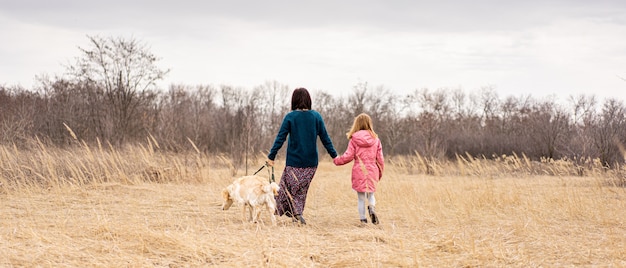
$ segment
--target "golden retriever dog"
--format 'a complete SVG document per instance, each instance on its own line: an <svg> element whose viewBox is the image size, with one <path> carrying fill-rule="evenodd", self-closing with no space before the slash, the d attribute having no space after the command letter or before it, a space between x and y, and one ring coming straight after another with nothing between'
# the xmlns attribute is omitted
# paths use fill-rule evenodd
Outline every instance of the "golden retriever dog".
<svg viewBox="0 0 626 268"><path fill-rule="evenodd" d="M242 219L246 219L246 210L249 210L249 216L247 220L257 223L263 206L265 206L270 215L272 225L276 226L276 219L275 215L276 203L274 196L277 195L279 187L275 182L269 183L268 179L258 176L246 176L238 178L234 182L223 189L222 194L224 201L222 206L222 210L228 210L231 206L235 202L242 206Z"/></svg>

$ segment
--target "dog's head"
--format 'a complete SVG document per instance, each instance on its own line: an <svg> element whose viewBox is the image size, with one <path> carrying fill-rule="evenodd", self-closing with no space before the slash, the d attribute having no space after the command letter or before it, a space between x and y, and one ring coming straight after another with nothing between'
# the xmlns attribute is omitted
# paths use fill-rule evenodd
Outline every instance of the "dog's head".
<svg viewBox="0 0 626 268"><path fill-rule="evenodd" d="M224 201L223 200L222 210L228 210L231 206L233 204L233 200L231 195L232 187L233 189L232 185L229 185L229 186L222 190L222 194Z"/></svg>

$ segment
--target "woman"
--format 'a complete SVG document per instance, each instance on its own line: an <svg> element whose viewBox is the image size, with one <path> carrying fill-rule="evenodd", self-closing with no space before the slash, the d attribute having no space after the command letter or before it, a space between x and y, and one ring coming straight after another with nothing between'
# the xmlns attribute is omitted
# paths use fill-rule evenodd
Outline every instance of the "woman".
<svg viewBox="0 0 626 268"><path fill-rule="evenodd" d="M318 136L329 155L334 158L338 155L327 132L324 121L319 113L311 109L311 98L309 92L304 88L298 88L293 91L291 102L291 111L284 118L273 145L268 155L268 165L273 167L275 158L284 141L288 139L286 154L286 165L280 181L280 189L276 199L278 216L286 215L303 224L307 224L303 216L302 216L309 187L317 168L318 164L317 138Z"/></svg>

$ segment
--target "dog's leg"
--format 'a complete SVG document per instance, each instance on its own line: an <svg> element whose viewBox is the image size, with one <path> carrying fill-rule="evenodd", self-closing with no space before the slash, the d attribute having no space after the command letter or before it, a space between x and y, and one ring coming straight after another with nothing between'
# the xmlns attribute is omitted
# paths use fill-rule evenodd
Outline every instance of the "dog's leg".
<svg viewBox="0 0 626 268"><path fill-rule="evenodd" d="M268 202L266 205L267 209L271 219L273 227L277 225L276 220L275 212L276 210L276 205L272 202Z"/></svg>
<svg viewBox="0 0 626 268"><path fill-rule="evenodd" d="M248 220L246 212L248 206L247 204L243 204L242 207L242 220L243 222L247 222Z"/></svg>
<svg viewBox="0 0 626 268"><path fill-rule="evenodd" d="M258 223L258 219L259 221L261 211L259 207L258 206L254 206L256 207L253 207L253 223Z"/></svg>
<svg viewBox="0 0 626 268"><path fill-rule="evenodd" d="M265 206L267 209L267 213L271 214L270 215L270 219L272 220L272 225L275 226L276 226L276 200L272 197L265 202Z"/></svg>
<svg viewBox="0 0 626 268"><path fill-rule="evenodd" d="M254 214L256 210L256 208L251 206L250 207L250 220L254 222L256 222L256 218Z"/></svg>
<svg viewBox="0 0 626 268"><path fill-rule="evenodd" d="M249 214L248 221L253 221L254 223L254 216L253 216L255 209L254 207L248 204L247 207L248 205Z"/></svg>

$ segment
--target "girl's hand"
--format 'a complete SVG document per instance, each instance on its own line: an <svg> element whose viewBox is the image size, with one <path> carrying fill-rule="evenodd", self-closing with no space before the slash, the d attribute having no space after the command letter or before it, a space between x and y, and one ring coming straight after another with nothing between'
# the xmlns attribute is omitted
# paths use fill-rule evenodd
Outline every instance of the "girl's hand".
<svg viewBox="0 0 626 268"><path fill-rule="evenodd" d="M266 164L269 168L270 167L274 166L274 161L272 160L268 160L270 159L266 160Z"/></svg>

